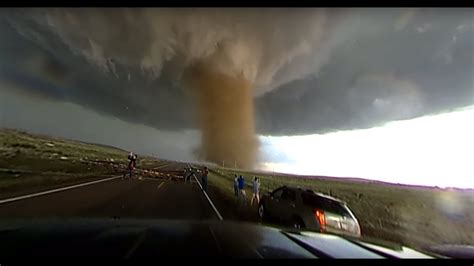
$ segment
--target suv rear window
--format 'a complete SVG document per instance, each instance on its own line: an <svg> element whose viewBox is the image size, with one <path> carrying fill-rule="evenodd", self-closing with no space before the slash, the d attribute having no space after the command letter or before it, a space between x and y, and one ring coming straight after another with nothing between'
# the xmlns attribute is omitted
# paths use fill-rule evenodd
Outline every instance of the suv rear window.
<svg viewBox="0 0 474 266"><path fill-rule="evenodd" d="M271 195L276 198L281 198L283 192L283 188L280 188L278 189L273 192L272 193Z"/></svg>
<svg viewBox="0 0 474 266"><path fill-rule="evenodd" d="M336 201L315 195L315 194L305 192L301 194L302 200L305 205L313 207L342 216L351 217L350 213L346 210L346 208Z"/></svg>
<svg viewBox="0 0 474 266"><path fill-rule="evenodd" d="M295 201L296 200L296 196L295 192L289 189L285 189L283 192L282 197L280 198L291 201Z"/></svg>

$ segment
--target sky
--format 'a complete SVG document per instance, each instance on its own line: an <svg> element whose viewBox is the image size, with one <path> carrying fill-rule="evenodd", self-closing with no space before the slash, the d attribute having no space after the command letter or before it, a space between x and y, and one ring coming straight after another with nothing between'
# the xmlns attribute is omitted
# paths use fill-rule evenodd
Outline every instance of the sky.
<svg viewBox="0 0 474 266"><path fill-rule="evenodd" d="M473 173L466 163L473 138L461 132L472 132L472 108L474 101L474 9L353 9L43 9L1 9L0 17L0 126L24 129L34 132L107 144L168 159L186 161L199 160L195 155L204 129L196 115L197 98L186 85L185 78L190 67L203 62L216 71L231 76L242 77L250 82L256 135L259 143L256 160L263 165L286 172L371 178L394 182L459 187L472 186ZM446 179L441 175L448 175L448 169L454 169L455 177ZM230 104L227 108L244 108L240 103ZM435 157L432 150L442 151Z"/></svg>
<svg viewBox="0 0 474 266"><path fill-rule="evenodd" d="M474 106L452 112L401 121L391 122L376 128L289 137L262 137L270 149L269 154L277 154L276 158L263 164L263 168L270 171L308 175L314 175L346 177L357 177L393 183L428 186L468 188L474 188L474 168L472 164L472 158L474 154Z"/></svg>

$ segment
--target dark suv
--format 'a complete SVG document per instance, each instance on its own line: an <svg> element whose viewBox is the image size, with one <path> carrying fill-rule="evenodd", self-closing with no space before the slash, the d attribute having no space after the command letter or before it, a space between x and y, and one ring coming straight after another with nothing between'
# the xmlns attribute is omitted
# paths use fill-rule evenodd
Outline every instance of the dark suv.
<svg viewBox="0 0 474 266"><path fill-rule="evenodd" d="M344 202L327 195L316 193L311 190L305 190L298 188L283 186L275 190L268 195L264 195L261 200L259 205L258 212L259 217L263 220L275 219L285 224L288 224L298 229L303 228L324 232L360 237L361 233L359 224L356 218Z"/></svg>

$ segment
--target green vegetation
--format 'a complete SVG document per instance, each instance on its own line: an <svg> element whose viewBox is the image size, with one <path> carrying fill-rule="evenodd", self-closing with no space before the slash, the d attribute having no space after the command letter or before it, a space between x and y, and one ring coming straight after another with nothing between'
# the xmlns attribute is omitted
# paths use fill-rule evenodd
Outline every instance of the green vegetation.
<svg viewBox="0 0 474 266"><path fill-rule="evenodd" d="M233 189L233 174L241 174L246 178L246 182L249 186L251 179L255 174L261 178L262 193L272 190L280 186L285 185L306 188L336 197L347 202L360 222L362 233L366 238L373 238L392 241L413 247L424 248L431 245L453 243L474 245L474 190L447 190L386 184L377 182L367 182L330 178L304 178L293 176L264 175L250 172L238 172L230 169L214 168L209 176L209 184L219 189L221 193L235 200ZM256 207L248 210L256 217ZM247 195L251 195L251 190L248 186Z"/></svg>
<svg viewBox="0 0 474 266"><path fill-rule="evenodd" d="M127 162L127 151L107 146L49 137L34 135L14 130L0 129L0 197L3 198L20 193L30 192L63 185L83 182L94 179L121 174ZM152 169L168 163L150 157L141 157L137 165L142 169Z"/></svg>
<svg viewBox="0 0 474 266"><path fill-rule="evenodd" d="M257 174L261 179L262 192L270 191L282 185L299 186L334 196L347 202L359 220L364 237L393 241L413 247L421 248L435 244L474 244L474 190L448 190L392 185L375 182L362 182L350 180L327 178L303 178L292 176ZM127 151L111 147L49 137L33 135L13 130L1 129L0 134L0 198L7 198L13 195L42 190L64 185L83 182L95 179L122 174L127 161ZM233 174L244 174L249 186L253 172L236 172L232 169L214 168L209 176L210 195L219 199L216 203L218 208L224 211L227 218L257 222L256 208L236 205L233 188ZM139 169L158 169L170 163L141 155L138 164ZM252 190L248 187L247 194L250 200ZM232 211L238 209L237 215Z"/></svg>

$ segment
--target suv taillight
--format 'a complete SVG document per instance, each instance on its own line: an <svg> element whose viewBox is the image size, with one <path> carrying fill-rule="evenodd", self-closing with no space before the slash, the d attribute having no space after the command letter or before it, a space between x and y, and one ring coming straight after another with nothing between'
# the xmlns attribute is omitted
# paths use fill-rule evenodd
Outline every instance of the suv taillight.
<svg viewBox="0 0 474 266"><path fill-rule="evenodd" d="M314 209L313 212L316 220L319 222L320 226L320 230L322 233L325 229L326 225L326 221L324 211L318 209Z"/></svg>

